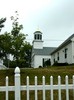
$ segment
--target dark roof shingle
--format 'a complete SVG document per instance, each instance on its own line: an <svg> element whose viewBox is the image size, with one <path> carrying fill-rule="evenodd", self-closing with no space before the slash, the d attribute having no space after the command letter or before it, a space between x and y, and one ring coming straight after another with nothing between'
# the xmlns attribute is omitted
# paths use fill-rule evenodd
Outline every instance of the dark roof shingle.
<svg viewBox="0 0 74 100"><path fill-rule="evenodd" d="M50 55L50 54L54 49L55 51L55 47L43 47L43 49L33 49L35 55Z"/></svg>

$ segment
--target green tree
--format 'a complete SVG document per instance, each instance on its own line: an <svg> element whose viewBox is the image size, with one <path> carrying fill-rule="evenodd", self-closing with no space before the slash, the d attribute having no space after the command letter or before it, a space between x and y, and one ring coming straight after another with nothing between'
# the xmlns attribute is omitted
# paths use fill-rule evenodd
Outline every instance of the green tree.
<svg viewBox="0 0 74 100"><path fill-rule="evenodd" d="M4 27L4 23L6 20L6 18L1 18L0 21L0 31L1 33L1 29ZM1 46L0 49L0 58L2 58L3 54L2 49L1 51ZM1 45L1 41L0 43Z"/></svg>
<svg viewBox="0 0 74 100"><path fill-rule="evenodd" d="M0 32L1 30L4 26L4 22L6 21L6 18L1 18L0 21Z"/></svg>
<svg viewBox="0 0 74 100"><path fill-rule="evenodd" d="M19 17L18 19L18 13L16 10L15 14L16 12L16 17L11 16L13 17L11 17L12 23L12 29L10 33L6 32L5 33L0 35L0 52L1 50L0 55L0 59L1 57L4 61L4 64L9 67L17 67L15 66L24 67L30 67L31 57L31 48L32 46L26 41L25 40L27 35L22 33L21 30L23 29L23 25L20 25L18 21ZM13 56L13 61L12 61L8 58L10 54ZM1 25L3 25L3 23L5 20L1 22ZM1 29L3 26L0 27Z"/></svg>
<svg viewBox="0 0 74 100"><path fill-rule="evenodd" d="M25 57L26 56L26 51L25 51L25 48L27 44L28 47L30 44L28 42L25 42L26 37L28 35L24 34L21 31L23 29L23 25L19 25L18 19L20 19L18 18L18 12L16 11L15 13L16 13L16 17L13 17L12 15L11 19L13 22L12 22L12 31L11 31L11 35L12 35L12 52L11 52L14 55L14 60L16 61L16 66L20 66L20 62L21 62L21 64L23 64L23 65L26 64L27 61ZM30 49L29 47L27 50ZM21 65L22 66L22 65Z"/></svg>
<svg viewBox="0 0 74 100"><path fill-rule="evenodd" d="M22 58L24 54L25 63L26 68L27 67L31 67L31 53L32 47L27 41L21 51L21 58Z"/></svg>
<svg viewBox="0 0 74 100"><path fill-rule="evenodd" d="M10 34L10 33L5 32L5 33L0 35L0 44L1 52L0 56L3 60L8 62L8 56L11 52L12 44L11 40L12 42L12 38Z"/></svg>

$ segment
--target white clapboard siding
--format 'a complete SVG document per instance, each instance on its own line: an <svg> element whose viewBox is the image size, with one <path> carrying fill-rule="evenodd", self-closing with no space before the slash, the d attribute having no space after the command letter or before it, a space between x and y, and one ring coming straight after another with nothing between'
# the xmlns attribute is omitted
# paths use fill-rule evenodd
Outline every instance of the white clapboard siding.
<svg viewBox="0 0 74 100"><path fill-rule="evenodd" d="M46 100L46 96L45 93L46 95L46 90L49 90L50 92L50 96L51 100L55 100L54 99L53 91L56 90L58 90L58 100L62 100L61 94L61 90L66 90L66 100L69 100L69 89L72 89L73 91L73 100L74 100L74 74L72 78L73 82L72 84L69 84L68 81L69 80L67 74L65 77L65 84L61 84L61 77L60 76L56 77L58 78L58 84L53 84L53 78L54 80L53 76L50 76L50 81L49 85L46 85L45 82L45 76L42 77L42 85L38 85L37 82L38 77L36 75L35 77L35 81L34 85L30 85L29 80L29 76L27 76L26 81L26 85L21 85L20 80L20 69L17 67L16 66L14 78L15 80L15 85L13 86L9 86L8 83L8 78L6 75L6 85L4 86L0 86L0 92L1 92L5 91L6 93L6 100L8 100L8 92L10 91L14 91L15 93L15 100L21 100L20 90L21 91L27 91L27 100L30 100L29 96L30 98L29 94L30 95L29 91L32 90L36 91L35 92L35 100L38 100L38 90L42 90L43 92L43 100Z"/></svg>

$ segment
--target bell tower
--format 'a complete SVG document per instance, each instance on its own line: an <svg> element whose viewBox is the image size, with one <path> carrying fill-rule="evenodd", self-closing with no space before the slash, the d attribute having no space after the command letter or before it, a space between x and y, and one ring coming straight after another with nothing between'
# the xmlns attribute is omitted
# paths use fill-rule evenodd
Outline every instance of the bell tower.
<svg viewBox="0 0 74 100"><path fill-rule="evenodd" d="M43 45L42 36L42 32L38 31L35 31L34 34L33 47L35 49L43 49Z"/></svg>

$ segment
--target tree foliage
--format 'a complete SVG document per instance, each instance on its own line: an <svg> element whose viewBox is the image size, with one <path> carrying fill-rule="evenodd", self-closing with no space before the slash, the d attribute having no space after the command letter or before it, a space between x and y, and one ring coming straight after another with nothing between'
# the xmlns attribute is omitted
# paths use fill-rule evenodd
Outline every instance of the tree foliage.
<svg viewBox="0 0 74 100"><path fill-rule="evenodd" d="M10 54L11 50L11 45L12 45L11 41L12 39L10 33L5 32L5 33L0 35L0 47L4 55L9 54Z"/></svg>
<svg viewBox="0 0 74 100"><path fill-rule="evenodd" d="M6 18L1 18L0 21L0 32L1 30L4 26L4 22L6 21Z"/></svg>
<svg viewBox="0 0 74 100"><path fill-rule="evenodd" d="M12 24L12 29L11 33L14 37L19 35L20 31L23 29L23 25L19 25L18 18L19 20L19 15L17 11L15 11L16 16L14 17L15 16L11 16L11 20L13 21Z"/></svg>
<svg viewBox="0 0 74 100"><path fill-rule="evenodd" d="M19 17L18 19L18 12L17 11L15 12L16 16L14 18L13 16L11 17L12 23L12 29L10 33L5 32L4 34L0 35L0 42L1 44L0 45L2 52L1 58L2 56L5 60L5 64L7 67L8 64L8 60L9 62L9 66L12 67L17 67L15 66L24 67L30 67L31 55L31 45L27 42L25 41L26 37L26 34L22 33L21 30L23 29L23 25L20 25L18 21ZM8 58L9 53L10 54L13 55L13 59L11 62Z"/></svg>
<svg viewBox="0 0 74 100"><path fill-rule="evenodd" d="M18 63L23 62L21 63L25 62L23 63L27 62L25 58L25 53L26 55L25 51L26 52L24 48L26 44L27 45L29 44L27 43L28 44L25 43L26 35L22 33L21 32L22 28L23 30L23 25L19 25L18 18L19 20L18 16L18 12L16 10L15 14L16 12L16 17L13 17L12 15L11 20L13 21L12 24L12 28L11 32L12 38L12 52L11 52L14 56L15 62L16 60L16 65L19 66L20 64ZM29 49L28 47L27 50Z"/></svg>
<svg viewBox="0 0 74 100"><path fill-rule="evenodd" d="M1 29L4 27L4 23L6 20L6 18L1 18L0 21L0 31L1 33ZM3 52L1 48L1 44L2 36L0 38L0 59L3 55Z"/></svg>

